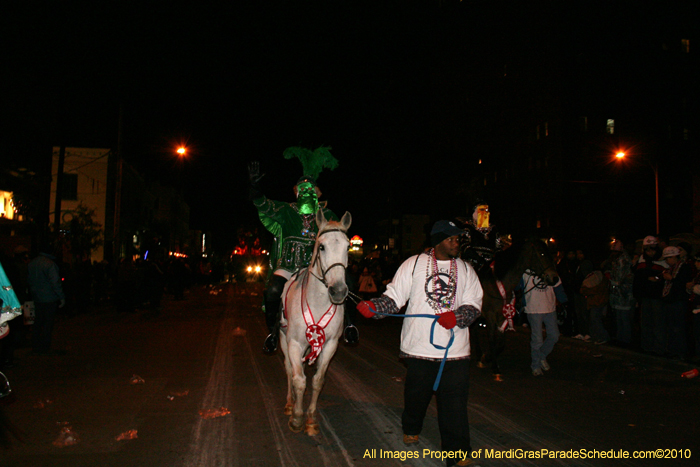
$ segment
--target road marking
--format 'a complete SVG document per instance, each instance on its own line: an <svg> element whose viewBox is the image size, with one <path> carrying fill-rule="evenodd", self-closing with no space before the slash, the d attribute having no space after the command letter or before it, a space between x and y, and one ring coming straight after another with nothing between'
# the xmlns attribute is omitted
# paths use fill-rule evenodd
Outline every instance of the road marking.
<svg viewBox="0 0 700 467"><path fill-rule="evenodd" d="M267 419L271 428L271 433L274 438L275 444L280 460L280 466L284 467L288 465L295 466L299 466L292 453L289 445L283 435L283 428L279 421L280 408L276 406L274 397L270 391L270 387L264 378L247 337L246 336L245 341L248 351L255 376L258 383L260 393L263 399ZM289 429L285 426L284 429Z"/></svg>
<svg viewBox="0 0 700 467"><path fill-rule="evenodd" d="M186 466L218 467L223 466L239 466L239 457L235 440L235 411L232 388L233 348L234 340L231 336L234 328L232 319L224 319L218 333L214 356L201 407L202 410L221 407L225 407L231 410L232 414L213 420L198 419L194 429L189 453L185 462Z"/></svg>
<svg viewBox="0 0 700 467"><path fill-rule="evenodd" d="M361 419L366 421L375 434L374 438L381 444L381 448L387 451L405 451L406 447L401 440L402 432L400 416L394 413L374 391L338 366L330 366L327 374L344 395L344 399L351 404L355 411L362 415ZM421 440L423 447L434 451L440 449L424 436ZM443 466L439 461L429 462L423 458L423 465Z"/></svg>
<svg viewBox="0 0 700 467"><path fill-rule="evenodd" d="M339 448L348 466L353 467L354 463L347 450L342 442L338 436L335 430L330 423L321 410L319 409L317 412L317 416L322 423L322 426L326 426L326 430L321 430L325 440L329 441L325 435L324 431L328 430L332 435L335 443ZM327 444L331 445L331 443L327 441Z"/></svg>

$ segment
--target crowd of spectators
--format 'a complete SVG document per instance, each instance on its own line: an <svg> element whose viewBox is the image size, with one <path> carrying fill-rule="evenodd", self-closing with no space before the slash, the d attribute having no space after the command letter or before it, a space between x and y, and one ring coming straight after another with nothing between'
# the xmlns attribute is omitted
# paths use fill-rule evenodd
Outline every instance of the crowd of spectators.
<svg viewBox="0 0 700 467"><path fill-rule="evenodd" d="M30 337L34 353L56 352L50 349L51 328L55 319L92 312L104 306L114 306L118 312L134 312L142 310L155 317L160 313L162 297L167 293L177 300L186 300L186 290L195 284L208 285L218 283L226 279L227 265L221 260L198 259L193 262L181 257L171 257L167 259L122 259L116 266L107 261L92 261L88 258L62 262L60 257L43 253L31 256L27 248L17 246L12 255L3 254L0 259L21 304L32 303L24 308L35 310L34 323L28 315L26 322L21 316L10 321L11 335L0 341L0 367L12 366L15 349L29 344ZM30 270L28 266L38 259L48 262L48 257L56 271L56 280L63 296L47 302L52 305L56 302L57 310L44 311L45 304L32 293L32 285L28 279ZM42 333L36 332L40 327L47 330ZM41 333L44 337L40 342L36 340Z"/></svg>
<svg viewBox="0 0 700 467"><path fill-rule="evenodd" d="M693 252L693 247L684 241L671 246L666 239L648 235L640 242L624 243L618 239L611 242L607 259L595 265L582 250L572 250L560 253L557 266L568 300L567 304L560 304L558 308L559 323L563 334L596 345L613 345L640 350L649 354L682 360L700 361L700 252Z"/></svg>

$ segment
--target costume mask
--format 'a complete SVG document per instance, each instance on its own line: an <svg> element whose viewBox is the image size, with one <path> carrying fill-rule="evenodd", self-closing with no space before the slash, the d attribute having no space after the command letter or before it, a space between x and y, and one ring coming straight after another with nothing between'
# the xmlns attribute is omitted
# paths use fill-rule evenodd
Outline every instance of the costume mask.
<svg viewBox="0 0 700 467"><path fill-rule="evenodd" d="M300 213L305 215L314 214L318 207L318 199L314 185L308 182L304 182L297 185L297 204Z"/></svg>
<svg viewBox="0 0 700 467"><path fill-rule="evenodd" d="M473 215L475 226L479 229L489 229L489 218L490 214L488 209L488 205L478 205L475 210Z"/></svg>

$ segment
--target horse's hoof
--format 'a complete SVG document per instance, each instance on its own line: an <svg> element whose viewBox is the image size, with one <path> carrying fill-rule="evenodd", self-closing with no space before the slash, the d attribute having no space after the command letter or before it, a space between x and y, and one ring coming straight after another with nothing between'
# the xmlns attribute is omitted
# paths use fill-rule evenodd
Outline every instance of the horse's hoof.
<svg viewBox="0 0 700 467"><path fill-rule="evenodd" d="M307 423L305 427L305 433L309 436L314 436L319 435L320 431L318 423Z"/></svg>
<svg viewBox="0 0 700 467"><path fill-rule="evenodd" d="M499 373L493 375L494 379L494 381L501 382L503 382L504 381L501 376L501 374L497 374Z"/></svg>
<svg viewBox="0 0 700 467"><path fill-rule="evenodd" d="M291 404L286 404L284 408L284 415L291 416L293 411L293 405Z"/></svg>
<svg viewBox="0 0 700 467"><path fill-rule="evenodd" d="M297 427L294 423L292 418L289 419L288 425L291 431L295 433L298 433L302 431L302 426L300 423Z"/></svg>
<svg viewBox="0 0 700 467"><path fill-rule="evenodd" d="M477 367L480 368L487 368L488 365L487 364L482 362L483 361L478 361L477 363Z"/></svg>

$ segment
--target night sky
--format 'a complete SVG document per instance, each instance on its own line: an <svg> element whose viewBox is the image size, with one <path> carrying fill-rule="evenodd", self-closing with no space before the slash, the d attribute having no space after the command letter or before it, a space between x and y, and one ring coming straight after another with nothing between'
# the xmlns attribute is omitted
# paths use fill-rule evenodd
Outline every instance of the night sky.
<svg viewBox="0 0 700 467"><path fill-rule="evenodd" d="M198 2L116 2L84 8L61 5L8 12L4 35L9 55L6 61L2 152L21 162L49 156L51 146L116 147L121 108L123 158L150 177L181 185L191 208L191 228L213 231L219 238L241 226L258 226L255 211L247 201L247 162L259 159L266 175L261 186L269 198L293 201L292 187L302 171L299 162L282 159L285 147L329 145L340 162L338 170L322 173L318 181L330 208L340 215L347 209L354 215L354 232L368 237L377 220L398 212L427 213L436 216L465 215L465 206L448 202L465 176L490 145L485 129L499 118L488 113L489 102L481 100L491 78L502 74L505 59L522 60L529 54L538 55L541 43L604 43L604 38L616 21L632 18L639 29L652 20L654 8L631 7L637 2L604 3L607 9L603 16L594 6L565 8L558 2L444 2L434 1L315 1L221 2L209 7ZM181 141L191 149L187 160L178 162L173 151ZM440 125L448 118L452 123L451 136L445 142ZM447 109L463 108L457 116Z"/></svg>

